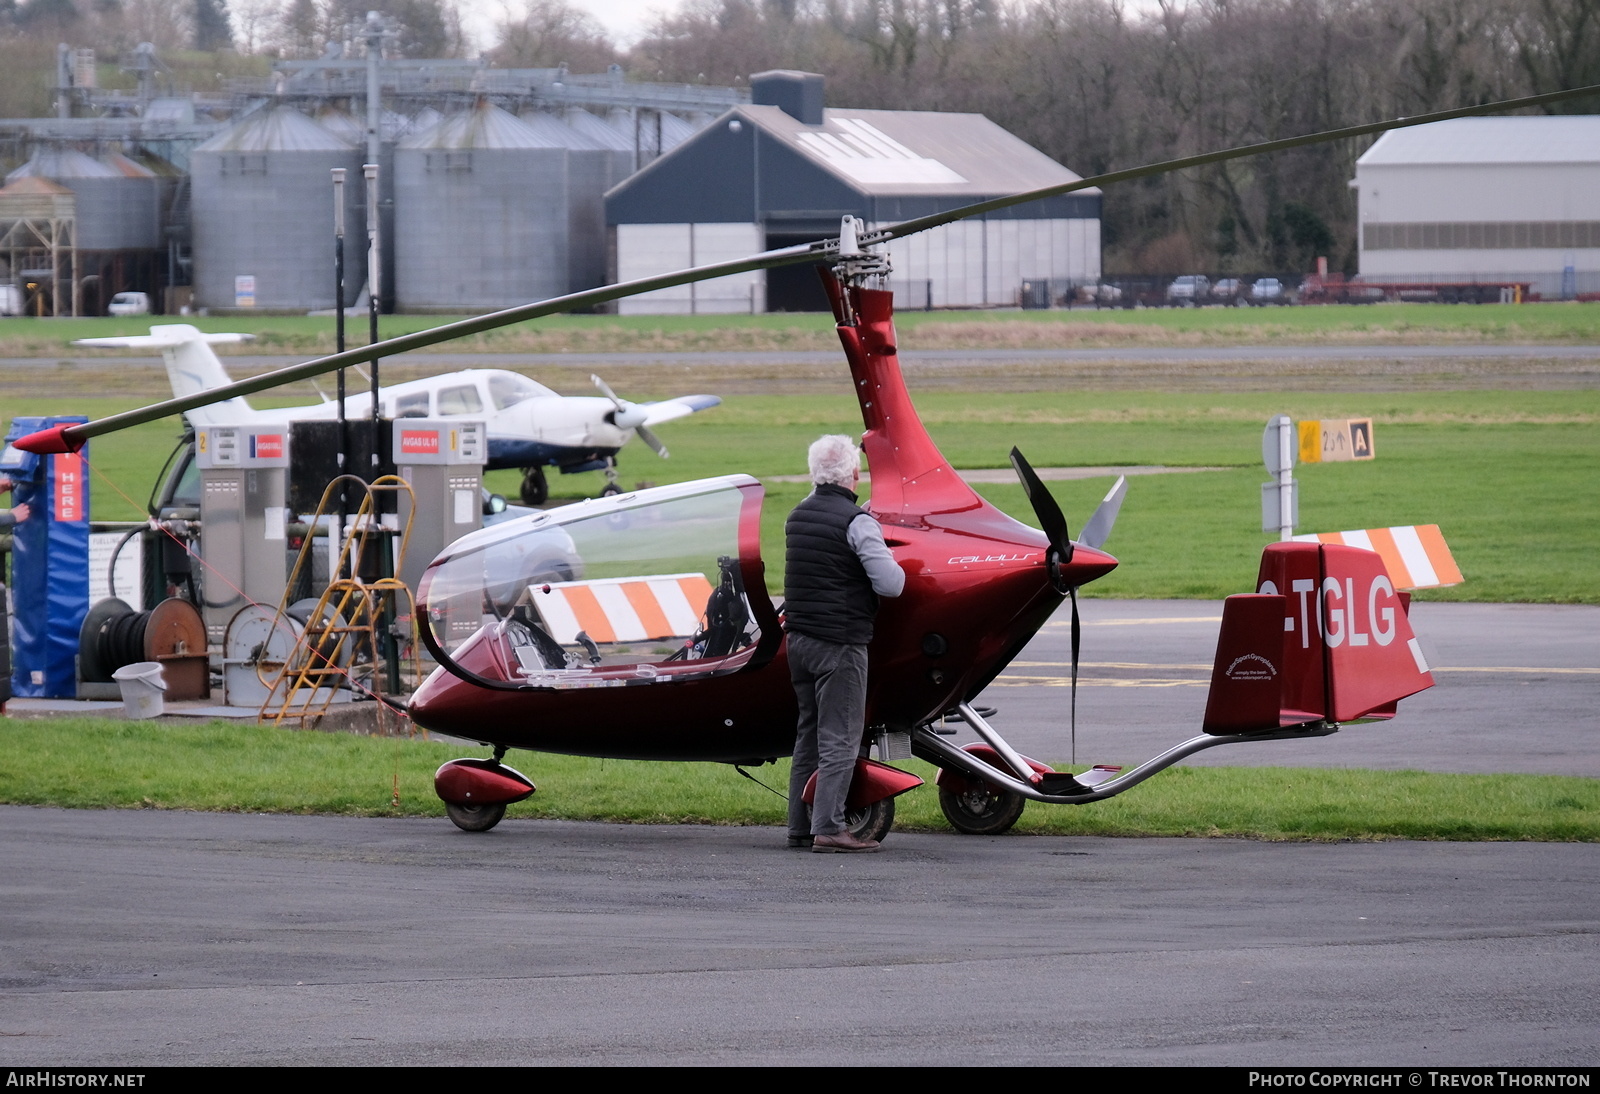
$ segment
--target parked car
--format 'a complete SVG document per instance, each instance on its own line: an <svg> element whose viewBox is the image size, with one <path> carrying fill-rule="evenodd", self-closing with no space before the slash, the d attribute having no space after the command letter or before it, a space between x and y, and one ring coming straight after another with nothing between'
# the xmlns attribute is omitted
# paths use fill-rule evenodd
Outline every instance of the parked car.
<svg viewBox="0 0 1600 1094"><path fill-rule="evenodd" d="M143 292L126 291L113 295L108 307L108 314L115 317L140 316L151 314L149 295Z"/></svg>
<svg viewBox="0 0 1600 1094"><path fill-rule="evenodd" d="M1169 306L1188 306L1195 307L1209 301L1211 286L1209 278L1204 275L1183 275L1175 279L1166 289L1166 299Z"/></svg>
<svg viewBox="0 0 1600 1094"><path fill-rule="evenodd" d="M1246 287L1240 280L1233 278L1219 279L1211 288L1211 297L1214 302L1228 306L1238 306L1243 304Z"/></svg>
<svg viewBox="0 0 1600 1094"><path fill-rule="evenodd" d="M1122 289L1117 285L1103 282L1095 284L1079 286L1076 292L1078 304L1100 307L1120 306L1123 298Z"/></svg>
<svg viewBox="0 0 1600 1094"><path fill-rule="evenodd" d="M1280 279L1270 278L1259 278L1250 286L1249 303L1254 306L1278 305L1290 303Z"/></svg>

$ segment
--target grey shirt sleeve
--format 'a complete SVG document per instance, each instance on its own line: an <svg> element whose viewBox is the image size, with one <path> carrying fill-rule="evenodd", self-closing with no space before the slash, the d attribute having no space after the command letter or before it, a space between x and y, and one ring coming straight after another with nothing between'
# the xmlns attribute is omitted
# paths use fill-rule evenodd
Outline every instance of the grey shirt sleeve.
<svg viewBox="0 0 1600 1094"><path fill-rule="evenodd" d="M860 559L875 593L882 597L898 597L904 589L905 574L895 561L886 544L878 521L869 515L864 514L851 522L848 531L848 544Z"/></svg>

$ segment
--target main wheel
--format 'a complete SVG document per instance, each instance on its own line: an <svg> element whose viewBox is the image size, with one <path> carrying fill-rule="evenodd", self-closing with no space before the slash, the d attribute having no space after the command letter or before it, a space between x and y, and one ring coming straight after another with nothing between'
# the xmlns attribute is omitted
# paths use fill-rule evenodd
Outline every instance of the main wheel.
<svg viewBox="0 0 1600 1094"><path fill-rule="evenodd" d="M1008 791L997 790L979 782L972 789L959 793L939 787L939 800L942 811L952 826L962 833L978 835L998 835L1010 829L1022 815L1027 801L1022 796Z"/></svg>
<svg viewBox="0 0 1600 1094"><path fill-rule="evenodd" d="M447 814L452 822L460 829L471 832L481 832L490 830L498 824L505 815L506 809L505 804L487 805L465 805L446 803Z"/></svg>
<svg viewBox="0 0 1600 1094"><path fill-rule="evenodd" d="M888 835L893 825L895 813L894 798L887 798L861 808L846 810L844 821L846 829L858 839L881 841Z"/></svg>
<svg viewBox="0 0 1600 1094"><path fill-rule="evenodd" d="M543 505L548 499L549 493L548 483L542 467L529 467L523 469L523 477L520 493L520 497L524 504L535 507Z"/></svg>

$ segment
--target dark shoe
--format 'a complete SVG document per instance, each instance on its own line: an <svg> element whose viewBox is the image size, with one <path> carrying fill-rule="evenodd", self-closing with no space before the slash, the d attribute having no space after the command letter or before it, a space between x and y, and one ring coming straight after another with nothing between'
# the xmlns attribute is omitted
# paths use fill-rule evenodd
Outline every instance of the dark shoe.
<svg viewBox="0 0 1600 1094"><path fill-rule="evenodd" d="M791 849L810 849L813 845L813 837L809 835L803 836L794 836L790 835L787 840L787 846Z"/></svg>
<svg viewBox="0 0 1600 1094"><path fill-rule="evenodd" d="M812 851L816 853L857 853L876 852L881 846L876 840L861 840L846 830L832 835L815 835L813 842Z"/></svg>

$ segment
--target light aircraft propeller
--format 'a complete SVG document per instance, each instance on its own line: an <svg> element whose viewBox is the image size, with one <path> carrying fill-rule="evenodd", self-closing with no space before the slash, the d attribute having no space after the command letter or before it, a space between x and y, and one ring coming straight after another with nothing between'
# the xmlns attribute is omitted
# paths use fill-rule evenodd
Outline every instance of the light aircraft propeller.
<svg viewBox="0 0 1600 1094"><path fill-rule="evenodd" d="M645 424L649 414L648 407L622 400L601 377L592 374L590 378L596 388L612 402L616 409L608 415L609 420L620 429L630 429L660 457L667 458L669 454L661 439Z"/></svg>

